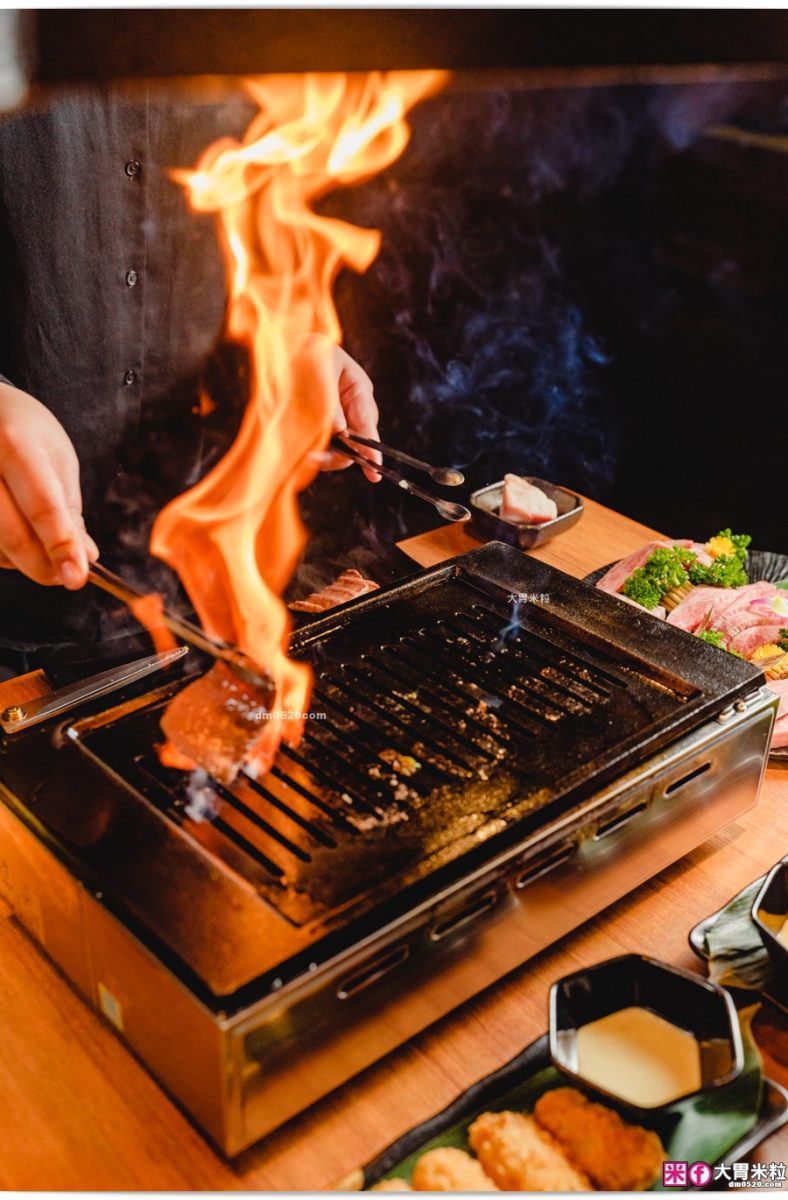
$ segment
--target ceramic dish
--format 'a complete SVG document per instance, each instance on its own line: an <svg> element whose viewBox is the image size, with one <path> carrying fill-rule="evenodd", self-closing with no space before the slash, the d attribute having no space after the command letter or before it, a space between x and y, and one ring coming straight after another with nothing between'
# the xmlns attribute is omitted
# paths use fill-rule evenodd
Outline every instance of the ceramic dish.
<svg viewBox="0 0 788 1200"><path fill-rule="evenodd" d="M699 1087L681 1092L662 1107L668 1108L684 1100L730 1083L740 1074L743 1064L743 1048L734 1005L726 991L700 976L642 955L630 954L616 957L568 975L554 984L550 992L550 1049L553 1062L574 1084L595 1095L603 1103L621 1108L635 1124L646 1124L657 1107L638 1104L584 1077L579 1043L581 1028L626 1009L645 1009L694 1039L699 1057Z"/></svg>

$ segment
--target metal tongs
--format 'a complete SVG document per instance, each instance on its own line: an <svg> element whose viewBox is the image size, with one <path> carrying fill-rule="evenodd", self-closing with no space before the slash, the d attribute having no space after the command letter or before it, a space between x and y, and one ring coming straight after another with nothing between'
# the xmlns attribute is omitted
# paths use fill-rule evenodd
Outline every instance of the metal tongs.
<svg viewBox="0 0 788 1200"><path fill-rule="evenodd" d="M0 725L6 733L14 733L70 710L85 702L105 695L141 678L175 663L188 653L188 646L181 646L164 653L151 655L121 666L109 669L86 679L49 692L41 696L23 700L4 709L0 714Z"/></svg>
<svg viewBox="0 0 788 1200"><path fill-rule="evenodd" d="M432 505L444 519L453 522L468 521L471 516L469 509L458 503L444 500L420 487L399 472L382 464L375 463L350 446L349 441L368 447L427 474L435 482L444 486L458 486L464 482L464 475L454 468L433 466L404 452L350 430L346 430L332 438L332 448L338 453L347 457L360 466L370 468L408 493Z"/></svg>
<svg viewBox="0 0 788 1200"><path fill-rule="evenodd" d="M247 683L270 696L274 690L274 684L270 677L262 672L251 658L236 647L218 639L211 638L200 627L162 606L157 614L162 624L180 639L216 659L223 662L237 675ZM97 562L91 566L88 576L90 583L129 605L134 612L135 606L146 599L146 595L128 584L120 577Z"/></svg>
<svg viewBox="0 0 788 1200"><path fill-rule="evenodd" d="M22 700L5 708L0 714L0 726L7 733L14 733L70 710L87 701L100 697L177 662L188 653L188 646L180 646L161 653L157 653L105 671L34 698ZM161 623L183 641L224 663L240 678L263 693L267 699L272 696L274 688L272 680L261 672L250 658L235 647L210 637L199 627L163 607L157 613ZM98 563L89 569L89 581L95 586L128 604L134 610L137 603L146 599L145 594L127 584L123 579Z"/></svg>

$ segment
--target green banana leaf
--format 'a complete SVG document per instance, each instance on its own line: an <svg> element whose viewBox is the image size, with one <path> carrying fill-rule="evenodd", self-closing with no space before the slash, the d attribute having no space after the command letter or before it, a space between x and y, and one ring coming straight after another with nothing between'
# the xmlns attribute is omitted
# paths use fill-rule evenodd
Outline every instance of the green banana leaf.
<svg viewBox="0 0 788 1200"><path fill-rule="evenodd" d="M765 877L760 877L733 898L720 912L705 934L705 950L708 957L709 978L722 986L758 991L768 987L773 978L773 969L767 952L751 917L751 910Z"/></svg>

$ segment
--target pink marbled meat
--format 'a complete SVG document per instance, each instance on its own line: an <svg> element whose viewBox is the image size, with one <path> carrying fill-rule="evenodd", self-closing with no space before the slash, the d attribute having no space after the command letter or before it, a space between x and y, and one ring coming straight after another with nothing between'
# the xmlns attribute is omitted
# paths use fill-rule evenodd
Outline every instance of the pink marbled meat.
<svg viewBox="0 0 788 1200"><path fill-rule="evenodd" d="M333 607L378 589L378 584L362 576L360 572L354 568L348 568L327 587L318 592L314 592L301 600L290 603L289 607L293 610L311 613L323 612Z"/></svg>
<svg viewBox="0 0 788 1200"><path fill-rule="evenodd" d="M688 632L694 632L709 616L708 627L717 628L715 616L721 611L735 598L735 589L724 589L701 585L694 588L668 615L667 619L669 623Z"/></svg>
<svg viewBox="0 0 788 1200"><path fill-rule="evenodd" d="M777 720L773 730L770 746L771 749L776 749L788 746L788 713Z"/></svg>
<svg viewBox="0 0 788 1200"><path fill-rule="evenodd" d="M776 642L780 635L781 626L777 624L756 624L743 629L732 637L727 644L727 648L747 658L757 649L772 642Z"/></svg>
<svg viewBox="0 0 788 1200"><path fill-rule="evenodd" d="M767 685L769 690L777 694L780 700L778 711L778 720L784 717L788 716L788 679L770 680Z"/></svg>
<svg viewBox="0 0 788 1200"><path fill-rule="evenodd" d="M688 547L694 551L699 562L705 565L710 565L713 560L706 550L704 544L693 542Z"/></svg>
<svg viewBox="0 0 788 1200"><path fill-rule="evenodd" d="M613 565L597 583L597 587L609 593L618 593L626 580L635 570L643 565L656 548L678 546L684 548L691 548L693 544L689 539L674 541L656 540L648 543L617 563Z"/></svg>
<svg viewBox="0 0 788 1200"><path fill-rule="evenodd" d="M729 637L733 637L742 630L763 622L763 610L752 610L750 606L755 599L772 598L776 591L775 586L767 581L760 581L732 590L735 594L730 603L715 613L715 627Z"/></svg>
<svg viewBox="0 0 788 1200"><path fill-rule="evenodd" d="M774 585L764 581L735 588L720 588L703 585L697 586L668 616L668 622L692 633L708 618L708 626L724 633L727 639L752 625L763 623L763 612L749 610L751 601L775 593Z"/></svg>

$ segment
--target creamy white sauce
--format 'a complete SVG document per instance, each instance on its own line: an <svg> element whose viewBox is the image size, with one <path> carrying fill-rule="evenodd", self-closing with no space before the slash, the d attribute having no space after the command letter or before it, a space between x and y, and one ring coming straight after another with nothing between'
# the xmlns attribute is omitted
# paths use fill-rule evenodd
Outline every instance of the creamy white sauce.
<svg viewBox="0 0 788 1200"><path fill-rule="evenodd" d="M577 1033L578 1072L583 1078L628 1102L647 1108L661 1106L701 1087L700 1047L693 1035L645 1008L634 1006L615 1012L581 1027Z"/></svg>
<svg viewBox="0 0 788 1200"><path fill-rule="evenodd" d="M788 949L788 920L785 920L777 935L777 940Z"/></svg>

